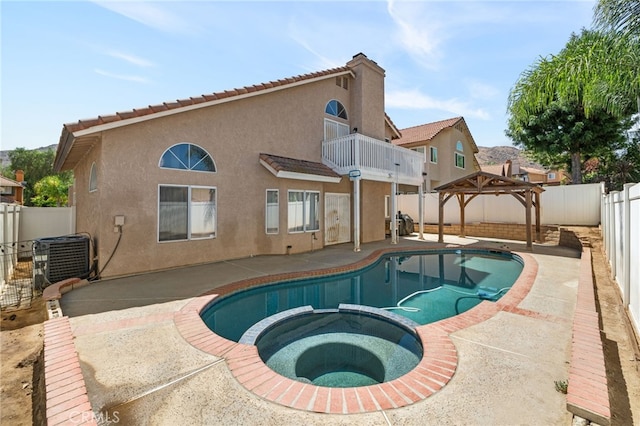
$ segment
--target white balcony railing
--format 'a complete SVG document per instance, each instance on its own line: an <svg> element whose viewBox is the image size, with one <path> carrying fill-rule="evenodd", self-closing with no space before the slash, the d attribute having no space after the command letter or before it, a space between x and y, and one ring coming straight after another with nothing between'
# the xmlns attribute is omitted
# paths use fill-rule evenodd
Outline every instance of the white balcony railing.
<svg viewBox="0 0 640 426"><path fill-rule="evenodd" d="M363 179L414 185L420 185L424 179L422 175L424 163L424 158L423 154L382 141L356 133L322 142L322 162L341 175L347 175L353 171L359 171Z"/></svg>

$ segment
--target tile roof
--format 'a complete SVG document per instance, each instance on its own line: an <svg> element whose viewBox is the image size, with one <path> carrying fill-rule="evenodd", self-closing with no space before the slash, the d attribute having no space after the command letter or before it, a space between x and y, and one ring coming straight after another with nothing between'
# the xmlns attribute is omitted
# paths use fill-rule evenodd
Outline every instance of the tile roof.
<svg viewBox="0 0 640 426"><path fill-rule="evenodd" d="M0 176L0 187L22 187L22 185L18 182L14 180L7 178L3 176Z"/></svg>
<svg viewBox="0 0 640 426"><path fill-rule="evenodd" d="M322 71L315 72L244 87L185 99L181 99L156 105L151 105L141 108L109 115L100 116L90 119L83 119L73 123L64 124L63 134L65 130L71 133L104 124L140 117L208 102L230 98L237 96L249 94L287 85L337 74L350 72L352 70L347 66L343 66Z"/></svg>
<svg viewBox="0 0 640 426"><path fill-rule="evenodd" d="M432 139L443 130L449 128L453 127L462 120L464 121L463 117L457 117L412 127L400 130L402 137L392 142L397 145L402 145L416 142L427 141Z"/></svg>
<svg viewBox="0 0 640 426"><path fill-rule="evenodd" d="M505 165L503 164L493 164L491 165L481 165L481 169L482 171L496 175L504 176L506 173Z"/></svg>
<svg viewBox="0 0 640 426"><path fill-rule="evenodd" d="M277 172L288 172L322 176L334 178L340 178L342 177L330 168L322 163L308 161L262 153L261 153L259 157L261 161L265 162L271 168Z"/></svg>

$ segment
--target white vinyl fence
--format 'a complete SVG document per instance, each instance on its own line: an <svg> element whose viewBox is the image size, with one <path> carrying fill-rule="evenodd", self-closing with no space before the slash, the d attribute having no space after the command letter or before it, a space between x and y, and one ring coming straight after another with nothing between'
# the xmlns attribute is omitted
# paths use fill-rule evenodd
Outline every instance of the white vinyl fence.
<svg viewBox="0 0 640 426"><path fill-rule="evenodd" d="M636 332L640 332L640 183L625 185L623 191L614 191L602 198L602 230L605 250L611 269L613 278L619 287L622 295L624 307L628 309L629 315Z"/></svg>
<svg viewBox="0 0 640 426"><path fill-rule="evenodd" d="M0 203L0 286L4 286L5 282L13 273L18 261L18 255L19 249L16 243L18 239L20 221L22 206L12 204Z"/></svg>
<svg viewBox="0 0 640 426"><path fill-rule="evenodd" d="M601 219L600 208L601 198L605 188L602 184L547 186L541 196L541 225L572 225L597 226ZM515 197L507 195L480 195L469 202L465 210L465 223L481 222L526 224L525 208ZM416 224L419 220L418 211L419 207L418 194L399 195L398 205L399 210L411 216ZM438 223L438 193L426 193L424 199L424 223ZM457 201L454 197L445 204L444 215L444 223L459 224L460 220L459 206ZM532 208L532 223L535 223L534 212Z"/></svg>
<svg viewBox="0 0 640 426"><path fill-rule="evenodd" d="M29 242L35 239L46 237L55 237L75 233L75 211L73 207L26 207L14 204L0 203L0 284L4 285L13 273L18 261L18 257L28 255L31 248Z"/></svg>

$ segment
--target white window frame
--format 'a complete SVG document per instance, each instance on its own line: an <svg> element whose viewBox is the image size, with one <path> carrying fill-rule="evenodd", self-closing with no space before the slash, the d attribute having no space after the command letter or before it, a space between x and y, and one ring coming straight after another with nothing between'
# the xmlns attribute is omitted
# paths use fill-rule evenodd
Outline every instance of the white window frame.
<svg viewBox="0 0 640 426"><path fill-rule="evenodd" d="M288 210L287 223L287 233L292 234L310 232L318 232L320 229L320 191L304 190L288 190L287 195L287 206ZM301 205L292 205L291 196L292 193L297 193L302 194L302 201L295 201L295 203L301 203ZM310 204L310 200L309 196L313 194L317 195L317 203L314 210L313 210L309 208ZM315 210L315 218L310 217ZM300 216L302 220L301 226L298 219ZM313 227L313 222L317 223L317 227ZM296 221L292 224L292 217Z"/></svg>
<svg viewBox="0 0 640 426"><path fill-rule="evenodd" d="M159 160L158 167L163 169L187 171L205 173L217 173L217 167L213 158L207 150L196 144L188 142L181 142L171 146L164 151ZM212 170L200 170L195 168L198 164L202 163L203 159L194 164L190 163L191 158L190 156L192 146L200 150L206 154L206 156L202 158L208 157L211 161ZM189 156L187 164L172 151L172 149L181 145L187 145L189 150ZM183 168L179 168L162 165L164 157L172 155L181 164L185 167Z"/></svg>
<svg viewBox="0 0 640 426"><path fill-rule="evenodd" d="M265 193L265 233L272 235L279 234L279 201L280 201L278 189L267 189ZM269 203L269 193L276 193L276 199L275 203ZM276 226L269 226L274 225Z"/></svg>
<svg viewBox="0 0 640 426"><path fill-rule="evenodd" d="M555 180L556 178L556 173L554 172L550 172L547 174L547 178L550 179Z"/></svg>
<svg viewBox="0 0 640 426"><path fill-rule="evenodd" d="M174 242L213 239L217 237L217 196L218 194L217 187L213 186L183 185L171 184L158 184L157 201L158 199L157 208L158 213L157 222L157 239L158 243L169 243ZM161 212L160 199L160 192L162 187L172 187L187 188L187 211L186 215L187 225L187 237L184 239L176 239L160 240L160 233ZM197 236L193 236L193 221L192 217L193 211L192 189L205 189L214 191L213 210L213 221L212 219L213 232L206 236L199 237Z"/></svg>
<svg viewBox="0 0 640 426"><path fill-rule="evenodd" d="M410 148L414 151L420 153L422 153L423 157L423 162L426 163L427 161L426 151L426 147L424 146L420 146L418 147Z"/></svg>
<svg viewBox="0 0 640 426"><path fill-rule="evenodd" d="M438 158L437 151L438 153L437 147L431 146L430 147L430 155L429 159L430 163L437 164L438 162Z"/></svg>
<svg viewBox="0 0 640 426"><path fill-rule="evenodd" d="M454 155L454 166L457 168L461 169L465 169L466 168L466 164L465 155L458 152L455 152ZM462 166L459 166L458 163L458 159L461 158Z"/></svg>
<svg viewBox="0 0 640 426"><path fill-rule="evenodd" d="M385 195L385 218L390 218L391 216L391 212L390 214L391 208L391 196L389 195Z"/></svg>

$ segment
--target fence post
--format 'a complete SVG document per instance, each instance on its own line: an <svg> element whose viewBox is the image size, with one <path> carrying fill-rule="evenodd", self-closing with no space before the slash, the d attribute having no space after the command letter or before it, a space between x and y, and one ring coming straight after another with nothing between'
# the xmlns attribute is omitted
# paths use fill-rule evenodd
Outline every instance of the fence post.
<svg viewBox="0 0 640 426"><path fill-rule="evenodd" d="M610 249L609 258L611 269L611 276L615 281L616 273L616 248L614 243L615 241L615 233L616 223L617 219L615 215L615 196L616 192L614 191L609 193L610 203L609 207L610 217L610 230L609 228L610 236Z"/></svg>
<svg viewBox="0 0 640 426"><path fill-rule="evenodd" d="M624 224L623 231L624 229L623 244L623 278L624 282L622 283L623 293L623 307L628 307L630 303L630 295L631 289L630 282L631 246L631 206L629 190L635 184L631 183L624 184L623 191Z"/></svg>
<svg viewBox="0 0 640 426"><path fill-rule="evenodd" d="M2 244L4 249L8 251L10 249L8 231L8 205L4 203L0 205L2 209L2 233L3 239ZM7 280L9 276L8 262L2 262L3 272L3 276L4 280Z"/></svg>

